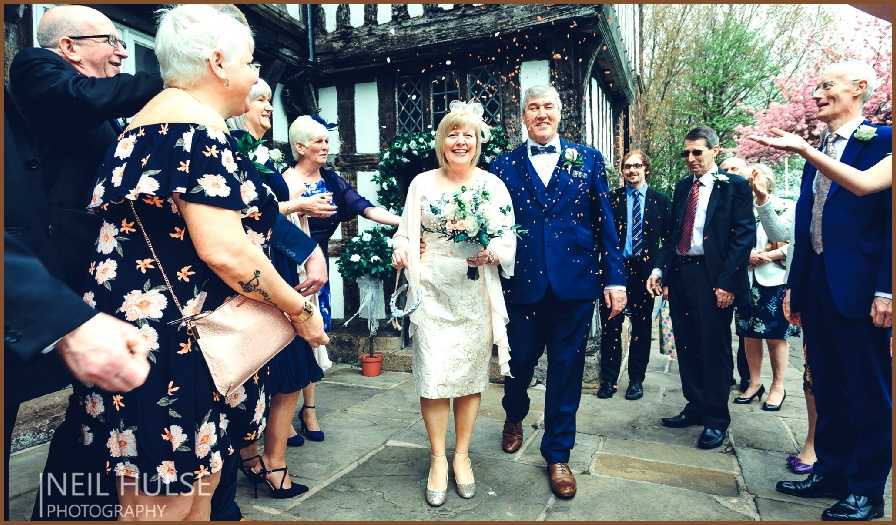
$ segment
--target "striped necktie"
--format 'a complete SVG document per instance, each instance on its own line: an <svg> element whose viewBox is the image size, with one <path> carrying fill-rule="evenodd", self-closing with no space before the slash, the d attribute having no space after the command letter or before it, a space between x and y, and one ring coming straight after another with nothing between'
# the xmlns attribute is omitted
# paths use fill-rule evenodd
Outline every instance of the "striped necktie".
<svg viewBox="0 0 896 525"><path fill-rule="evenodd" d="M678 244L678 253L686 256L691 247L693 228L695 223L697 207L699 198L699 188L701 183L699 178L694 177L688 198L687 207L684 214L681 229L680 238Z"/></svg>
<svg viewBox="0 0 896 525"><path fill-rule="evenodd" d="M633 200L632 208L631 245L631 255L636 256L640 254L643 246L643 221L641 205L641 195L638 190L634 190L630 193Z"/></svg>
<svg viewBox="0 0 896 525"><path fill-rule="evenodd" d="M812 246L815 253L820 254L823 252L822 225L823 210L831 184L831 180L818 171L815 180L815 193L813 203L810 227ZM825 143L822 149L826 155L836 160L836 151L835 144L840 137L833 133L825 136Z"/></svg>

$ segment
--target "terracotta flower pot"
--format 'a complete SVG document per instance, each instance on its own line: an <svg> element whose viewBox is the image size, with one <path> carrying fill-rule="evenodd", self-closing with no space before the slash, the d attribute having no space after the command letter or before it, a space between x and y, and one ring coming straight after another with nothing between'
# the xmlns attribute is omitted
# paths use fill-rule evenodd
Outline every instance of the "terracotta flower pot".
<svg viewBox="0 0 896 525"><path fill-rule="evenodd" d="M375 377L381 374L383 358L383 354L378 352L372 357L366 354L360 356L361 366L361 372L363 376L370 377Z"/></svg>

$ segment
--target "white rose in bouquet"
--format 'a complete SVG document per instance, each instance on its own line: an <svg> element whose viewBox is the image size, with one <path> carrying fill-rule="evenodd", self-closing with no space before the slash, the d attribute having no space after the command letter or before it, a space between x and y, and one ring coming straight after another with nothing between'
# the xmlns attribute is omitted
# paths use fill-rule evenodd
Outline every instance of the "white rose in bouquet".
<svg viewBox="0 0 896 525"><path fill-rule="evenodd" d="M255 159L254 159L257 163L261 164L265 164L270 158L270 151L267 147L263 145L259 145L256 149L254 153Z"/></svg>
<svg viewBox="0 0 896 525"><path fill-rule="evenodd" d="M279 163L283 161L283 153L278 149L272 149L270 150L269 151L269 156L272 161L276 163Z"/></svg>

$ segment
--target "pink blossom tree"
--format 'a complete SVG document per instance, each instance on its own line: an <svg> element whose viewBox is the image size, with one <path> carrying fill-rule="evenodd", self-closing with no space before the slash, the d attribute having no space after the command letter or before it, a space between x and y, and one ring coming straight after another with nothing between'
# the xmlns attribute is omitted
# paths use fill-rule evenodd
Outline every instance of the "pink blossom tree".
<svg viewBox="0 0 896 525"><path fill-rule="evenodd" d="M782 161L786 153L764 146L746 138L752 134L766 135L771 127L776 127L799 135L811 143L818 141L824 125L815 119L817 110L812 94L819 81L818 77L825 66L834 62L851 59L865 61L873 66L880 84L863 108L866 118L876 123L892 124L892 25L888 22L861 13L854 21L852 25L842 29L840 33L831 33L807 43L807 52L819 57L801 74L791 75L781 75L774 81L783 102L771 102L767 108L751 111L756 119L753 126L741 126L736 129L738 140L737 155L752 161L761 161L777 164Z"/></svg>

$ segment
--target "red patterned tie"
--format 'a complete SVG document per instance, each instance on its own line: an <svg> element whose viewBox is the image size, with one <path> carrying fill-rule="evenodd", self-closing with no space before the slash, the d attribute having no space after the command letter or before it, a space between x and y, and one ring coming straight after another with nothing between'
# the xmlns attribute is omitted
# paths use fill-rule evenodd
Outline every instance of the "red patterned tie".
<svg viewBox="0 0 896 525"><path fill-rule="evenodd" d="M678 243L678 253L685 256L691 247L692 231L694 226L699 195L700 180L695 177L689 193L687 207L684 214L680 239Z"/></svg>

